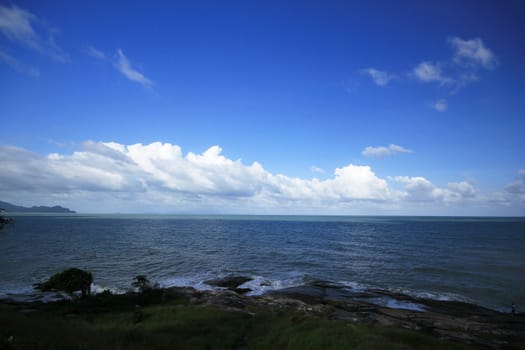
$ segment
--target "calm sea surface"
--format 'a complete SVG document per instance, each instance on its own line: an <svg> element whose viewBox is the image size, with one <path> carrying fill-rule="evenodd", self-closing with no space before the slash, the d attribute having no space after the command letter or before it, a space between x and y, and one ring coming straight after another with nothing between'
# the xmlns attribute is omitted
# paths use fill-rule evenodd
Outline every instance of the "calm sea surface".
<svg viewBox="0 0 525 350"><path fill-rule="evenodd" d="M264 216L167 216L51 215L29 216L15 216L15 223L0 231L0 298L32 294L31 285L69 267L79 267L93 272L97 289L109 288L116 291L123 291L129 288L134 276L143 274L164 286L183 285L205 288L204 280L227 275L247 275L256 278L247 284L255 293L303 284L313 280L337 282L350 288L379 288L435 298L465 300L498 309L507 309L513 301L520 311L525 311L525 218L360 217Z"/></svg>

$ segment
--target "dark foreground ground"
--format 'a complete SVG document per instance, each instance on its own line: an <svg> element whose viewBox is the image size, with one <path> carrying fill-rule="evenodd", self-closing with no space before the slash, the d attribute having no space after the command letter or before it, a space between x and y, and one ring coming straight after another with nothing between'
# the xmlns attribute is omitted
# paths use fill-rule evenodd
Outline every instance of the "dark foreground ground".
<svg viewBox="0 0 525 350"><path fill-rule="evenodd" d="M77 300L48 303L18 303L7 300L0 301L0 349L259 349L503 349L525 349L525 315L504 314L469 304L454 302L442 302L411 298L404 295L392 294L388 297L425 306L425 312L395 309L374 305L357 298L341 298L333 286L318 283L310 286L294 288L258 297L248 297L231 290L200 292L190 288L151 289L144 292L113 295L107 292Z"/></svg>

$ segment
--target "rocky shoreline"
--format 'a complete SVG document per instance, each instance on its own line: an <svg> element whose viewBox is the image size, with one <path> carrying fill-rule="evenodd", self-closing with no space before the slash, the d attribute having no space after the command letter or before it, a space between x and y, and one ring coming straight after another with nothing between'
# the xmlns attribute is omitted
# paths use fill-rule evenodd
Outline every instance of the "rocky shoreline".
<svg viewBox="0 0 525 350"><path fill-rule="evenodd" d="M242 284L251 279L247 277L232 276L205 282L210 285L225 288L219 291L198 291L190 287L175 287L169 288L187 297L191 304L209 304L230 310L245 312L251 307L264 307L277 312L281 309L292 308L311 317L341 320L350 322L402 327L407 329L426 332L444 340L448 340L495 349L505 348L510 345L525 346L525 313L505 313L468 303L456 301L443 301L414 297L404 294L378 290L352 291L333 283L317 281L307 285L272 291L260 296L245 296L249 289L241 288Z"/></svg>
<svg viewBox="0 0 525 350"><path fill-rule="evenodd" d="M231 312L246 314L253 316L261 310L278 315L297 312L307 319L334 320L356 324L387 326L399 327L424 333L440 339L489 349L525 348L525 313L505 313L468 303L456 301L442 301L413 297L408 295L380 290L356 290L329 282L317 281L305 285L276 290L255 296L246 295L251 289L241 287L252 278L241 276L230 276L204 282L216 290L197 290L191 287L153 288L149 290L160 296L161 304L174 297L189 306L210 305ZM0 300L0 304L16 306L21 313L30 313L46 306L41 302L16 302L9 300ZM136 304L137 309L143 307Z"/></svg>

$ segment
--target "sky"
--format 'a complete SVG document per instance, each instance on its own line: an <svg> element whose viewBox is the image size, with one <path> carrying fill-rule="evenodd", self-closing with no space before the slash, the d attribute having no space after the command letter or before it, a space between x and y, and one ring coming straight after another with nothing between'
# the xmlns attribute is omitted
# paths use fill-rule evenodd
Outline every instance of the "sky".
<svg viewBox="0 0 525 350"><path fill-rule="evenodd" d="M345 215L462 215L525 216L525 44L525 3L521 1L200 1L1 1L0 13L0 199L20 205L62 205L83 213L274 214Z"/></svg>

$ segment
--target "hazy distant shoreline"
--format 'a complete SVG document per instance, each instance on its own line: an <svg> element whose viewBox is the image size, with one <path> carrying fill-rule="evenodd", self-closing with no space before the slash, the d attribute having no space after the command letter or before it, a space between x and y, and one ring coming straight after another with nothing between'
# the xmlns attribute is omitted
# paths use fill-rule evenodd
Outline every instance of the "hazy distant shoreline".
<svg viewBox="0 0 525 350"><path fill-rule="evenodd" d="M58 205L50 207L51 206L38 206L26 207L12 204L4 201L0 201L0 208L7 213L11 214L14 213L70 213L74 214L76 211Z"/></svg>

